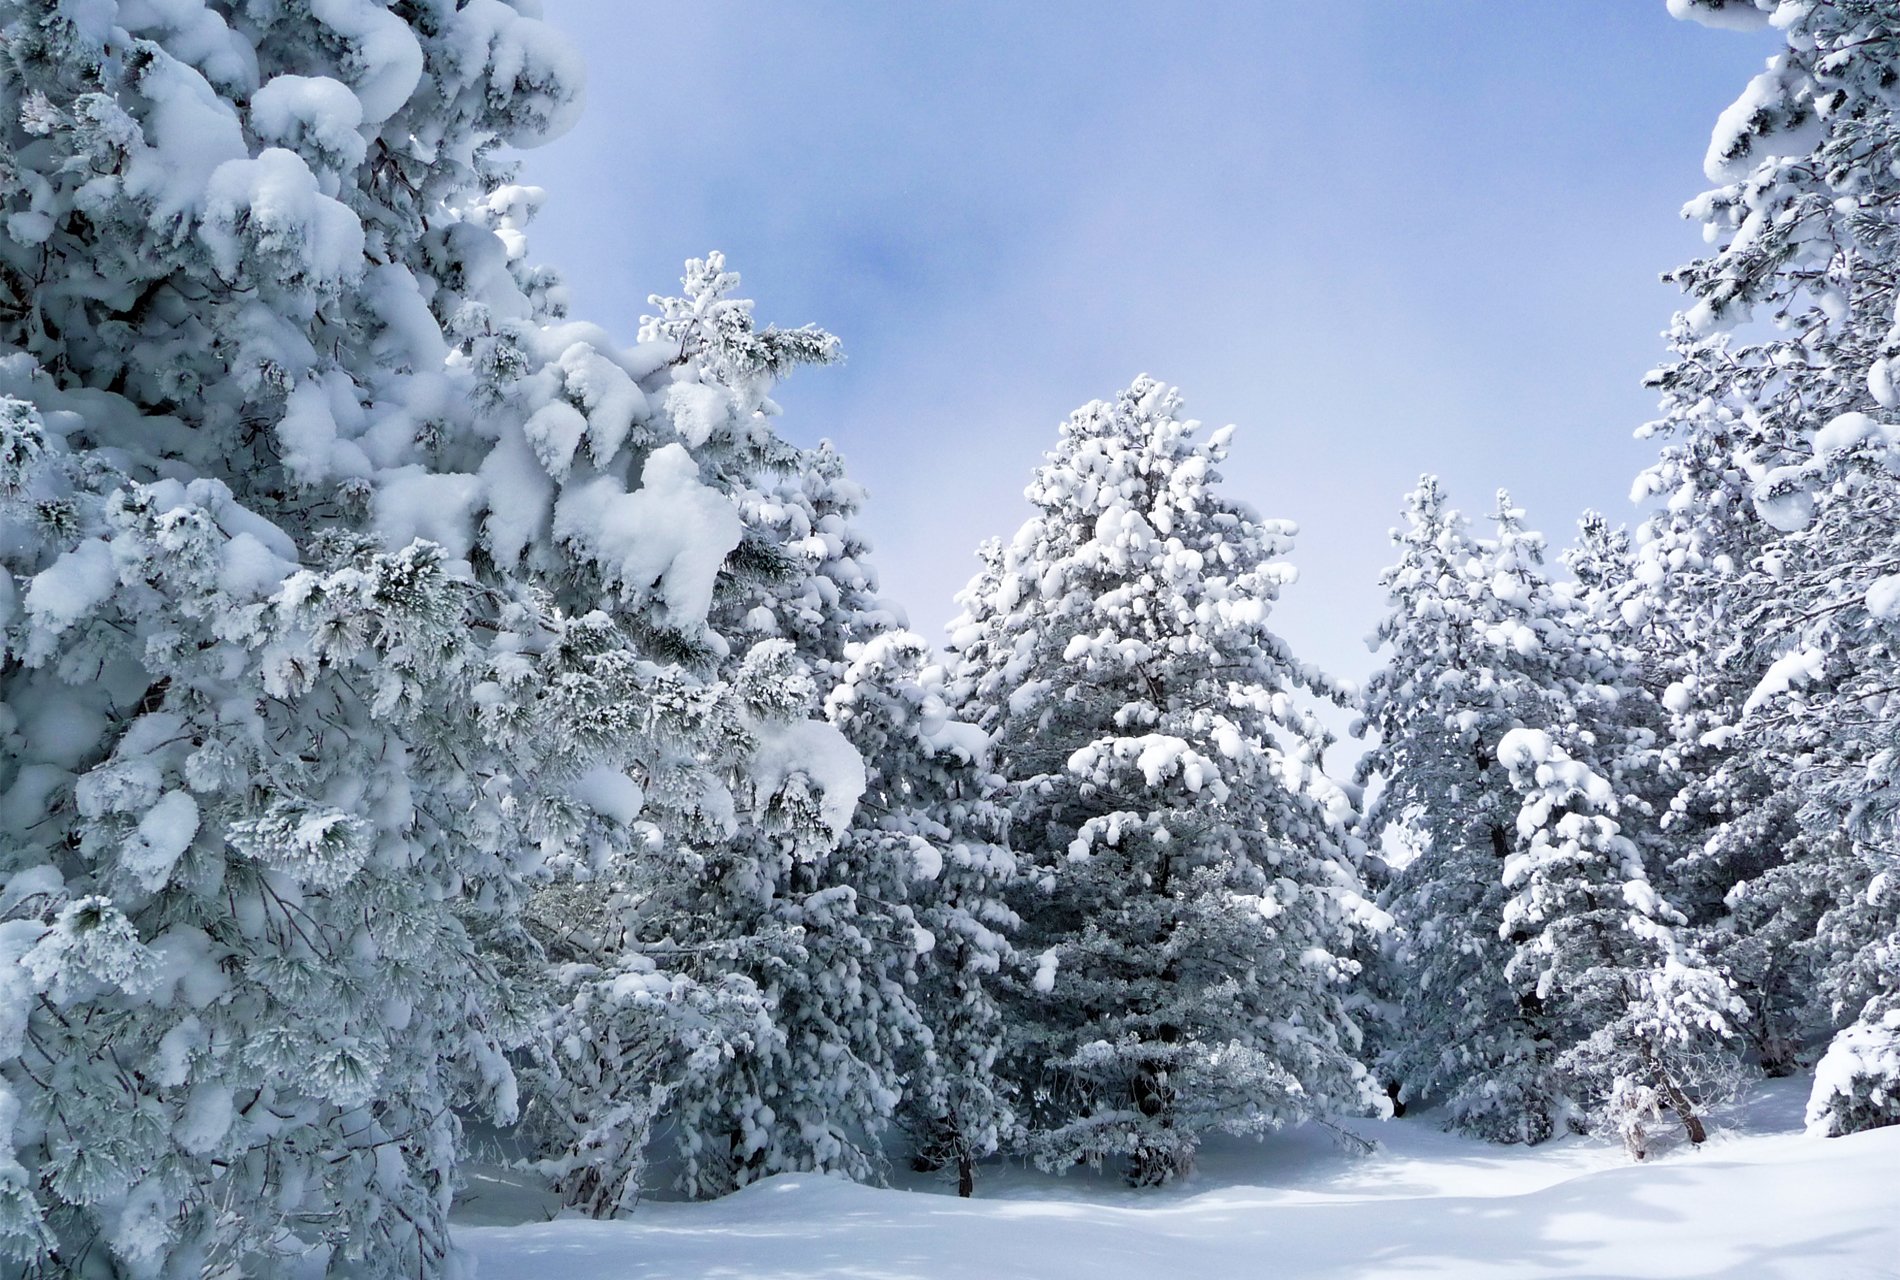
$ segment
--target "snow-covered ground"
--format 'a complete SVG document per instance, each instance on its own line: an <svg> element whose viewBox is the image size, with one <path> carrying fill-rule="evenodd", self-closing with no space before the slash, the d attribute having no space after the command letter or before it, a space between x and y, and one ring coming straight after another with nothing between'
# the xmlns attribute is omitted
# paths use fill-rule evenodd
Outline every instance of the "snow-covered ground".
<svg viewBox="0 0 1900 1280"><path fill-rule="evenodd" d="M1268 1277L1707 1277L1860 1280L1900 1277L1900 1126L1843 1139L1810 1139L1799 1133L1803 1080L1767 1086L1701 1151L1678 1150L1633 1166L1618 1148L1573 1138L1530 1150L1498 1148L1443 1134L1429 1116L1356 1127L1381 1143L1375 1155L1348 1155L1323 1134L1301 1131L1257 1143L1215 1144L1186 1185L1158 1193L1131 1191L1106 1178L987 1168L976 1199L963 1202L926 1183L882 1190L817 1176L780 1176L711 1204L651 1202L626 1221L571 1219L495 1225L535 1213L535 1198L502 1174L477 1175L463 1200L457 1237L480 1261L479 1280L606 1280L719 1277L771 1280L938 1278L981 1280Z"/></svg>

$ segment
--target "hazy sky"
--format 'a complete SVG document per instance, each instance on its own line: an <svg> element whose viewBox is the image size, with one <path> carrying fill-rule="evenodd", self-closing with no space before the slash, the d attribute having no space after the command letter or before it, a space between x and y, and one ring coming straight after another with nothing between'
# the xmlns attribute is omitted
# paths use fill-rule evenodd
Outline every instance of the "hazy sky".
<svg viewBox="0 0 1900 1280"><path fill-rule="evenodd" d="M886 590L937 640L984 536L1012 533L1027 512L1020 491L1069 410L1148 373L1181 386L1194 417L1239 425L1226 486L1267 515L1297 520L1300 574L1275 622L1305 656L1344 677L1363 677L1399 500L1423 469L1440 473L1461 509L1482 517L1504 484L1559 546L1586 505L1629 518L1629 482L1654 451L1630 436L1655 408L1640 379L1659 359L1675 292L1656 277L1702 247L1678 209L1705 186L1700 163L1714 119L1759 68L1774 39L1715 32L1668 18L1661 0L1327 0L1323 3L1049 0L549 0L547 17L572 35L589 63L588 109L573 133L526 158L523 178L551 192L533 234L536 256L567 271L577 313L631 337L650 293L675 291L682 259L722 248L767 322L821 324L843 337L847 364L798 373L777 393L794 439L832 438L872 497L863 519Z"/></svg>

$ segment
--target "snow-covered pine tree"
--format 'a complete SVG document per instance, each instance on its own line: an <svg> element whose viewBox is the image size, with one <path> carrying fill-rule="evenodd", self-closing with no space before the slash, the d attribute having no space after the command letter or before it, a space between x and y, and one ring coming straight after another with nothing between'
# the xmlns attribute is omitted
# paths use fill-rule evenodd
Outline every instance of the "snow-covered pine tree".
<svg viewBox="0 0 1900 1280"><path fill-rule="evenodd" d="M1037 512L963 596L967 619L956 627L961 713L991 732L1011 811L1011 841L1024 870L1014 902L1024 922L1018 948L1032 962L1012 980L1008 1074L1021 1092L1031 1154L1046 1168L1124 1158L1133 1182L1161 1183L1188 1167L1203 1133L1260 1133L1297 1118L1372 1107L1375 1090L1356 1056L1361 1035L1343 1005L1355 936L1367 913L1341 832L1353 806L1319 768L1327 735L1295 695L1331 688L1266 627L1270 607L1292 572L1281 561L1293 531L1219 495L1216 489L1231 430L1204 436L1170 389L1144 376L1115 398L1078 409L1026 493Z"/></svg>
<svg viewBox="0 0 1900 1280"><path fill-rule="evenodd" d="M1393 871L1384 900L1396 919L1388 1001L1397 1010L1383 1064L1408 1092L1445 1103L1450 1124L1493 1140L1534 1142L1550 1135L1577 1103L1583 1120L1618 1129L1639 1150L1642 1127L1665 1107L1700 1141L1700 1109L1732 1085L1737 1065L1725 1044L1731 1007L1726 987L1672 932L1680 920L1647 879L1645 853L1661 846L1655 818L1668 786L1656 752L1660 714L1644 693L1639 660L1622 639L1627 545L1599 519L1586 518L1571 561L1577 582L1553 586L1544 569L1543 541L1501 493L1494 540L1474 542L1429 475L1409 498L1400 562L1383 577L1394 609L1373 640L1389 654L1364 694L1365 722L1380 738L1361 766L1362 777L1384 782L1368 810L1367 832L1411 856Z"/></svg>
<svg viewBox="0 0 1900 1280"><path fill-rule="evenodd" d="M1619 823L1625 835L1638 842L1647 878L1683 920L1671 926L1671 942L1729 981L1733 1001L1727 1018L1738 1039L1729 1052L1745 1045L1763 1070L1774 1076L1793 1069L1794 1029L1812 996L1799 981L1810 968L1799 948L1825 906L1829 886L1812 880L1812 868L1788 859L1794 804L1767 785L1781 765L1736 754L1720 740L1703 742L1697 725L1708 725L1708 708L1689 716L1698 701L1688 690L1718 688L1704 654L1687 643L1684 600L1655 590L1654 565L1641 559L1633 542L1596 513L1587 513L1565 561L1574 575L1575 628L1593 633L1618 667L1616 701L1595 707L1593 752L1606 766L1627 811ZM1741 880L1752 881L1745 896L1729 896Z"/></svg>
<svg viewBox="0 0 1900 1280"><path fill-rule="evenodd" d="M784 676L769 653L742 664L705 620L746 525L718 471L697 455L725 392L707 391L687 335L658 331L634 349L565 317L558 280L528 263L522 229L540 193L509 185L495 150L551 137L572 110L577 63L545 28L498 0L388 8L367 0L260 6L0 3L0 128L0 387L4 753L0 755L0 926L12 959L0 1059L7 1129L0 1245L29 1272L276 1274L313 1251L355 1275L434 1275L454 1266L445 1228L464 1110L507 1120L517 1105L508 1051L535 1039L541 953L521 926L521 881L544 868L602 875L642 851L720 842L738 809L846 811L853 754L822 721L755 717L759 685ZM772 1030L744 984L652 973L630 956L596 992L652 996L634 1015L671 1018L659 1084ZM777 373L830 350L817 331L755 331L717 312L754 409ZM839 749L836 795L787 765L786 737L816 733ZM598 1065L612 1041L563 1040Z"/></svg>
<svg viewBox="0 0 1900 1280"><path fill-rule="evenodd" d="M1619 1134L1637 1159L1648 1153L1652 1125L1667 1112L1696 1145L1707 1138L1702 1113L1729 1098L1740 1078L1740 1062L1729 1045L1739 1007L1726 981L1681 945L1673 930L1683 919L1659 896L1644 870L1642 852L1618 822L1628 801L1593 764L1575 758L1544 729L1517 728L1504 735L1497 754L1524 799L1516 821L1520 844L1502 873L1507 892L1503 930L1515 944L1504 975L1521 1003L1534 1000L1557 1027L1562 1050L1554 1063L1588 1125ZM1588 750L1608 738L1573 722L1564 726Z"/></svg>
<svg viewBox="0 0 1900 1280"><path fill-rule="evenodd" d="M491 152L557 132L574 99L574 61L543 27L499 3L430 10L412 22L379 6L70 5L9 0L0 11L0 411L6 461L0 814L8 992L0 1054L8 1120L0 1247L26 1271L61 1275L279 1271L310 1249L371 1275L439 1270L463 1104L510 1114L514 1087L503 1053L527 1022L482 948L511 933L515 886L541 834L534 800L567 781L469 733L496 664L530 659L562 626L479 526L495 492L476 471L520 403L498 412L535 360L532 325L559 301L550 279L525 270L493 229L504 177ZM530 702L549 692L529 673L512 692Z"/></svg>
<svg viewBox="0 0 1900 1280"><path fill-rule="evenodd" d="M1470 536L1464 517L1448 506L1437 478L1426 475L1406 501L1407 528L1393 533L1401 559L1381 577L1392 609L1369 642L1386 654L1362 695L1362 725L1378 738L1358 768L1361 782L1378 782L1363 827L1370 842L1411 855L1393 870L1381 903L1394 919L1392 1019L1380 1068L1400 1086L1401 1100L1425 1099L1445 1106L1450 1125L1493 1141L1538 1142L1554 1133L1563 1107L1554 1069L1556 1042L1550 1014L1534 993L1517 993L1504 975L1515 948L1501 932L1506 904L1503 869L1517 851L1516 817L1520 804L1498 750L1508 732L1551 721L1550 695L1558 679L1547 642L1558 611L1542 576L1540 548L1513 523L1511 564Z"/></svg>
<svg viewBox="0 0 1900 1280"><path fill-rule="evenodd" d="M703 854L697 879L675 876L645 889L633 923L638 947L675 955L702 982L739 974L760 990L774 1035L682 1087L671 1117L682 1159L681 1188L695 1195L720 1194L775 1172L819 1169L865 1179L880 1169L879 1135L896 1110L905 1049L925 1036L906 986L918 939L905 898L914 869L909 850L848 839L866 777L863 761L836 727L806 715L818 705L818 687L789 640L755 644L736 682L747 699L748 726L760 739L767 764L742 791L727 838Z"/></svg>
<svg viewBox="0 0 1900 1280"><path fill-rule="evenodd" d="M1637 487L1667 500L1646 529L1640 568L1700 659L1669 690L1678 739L1701 750L1681 810L1708 832L1696 857L1724 896L1743 974L1772 1055L1808 1024L1840 1035L1847 1069L1820 1073L1810 1118L1828 1133L1900 1119L1900 1021L1889 976L1896 921L1894 675L1900 400L1893 375L1900 339L1894 320L1900 140L1892 88L1900 37L1882 0L1779 4L1678 0L1679 13L1718 26L1776 24L1787 43L1718 123L1705 164L1715 188L1688 206L1717 249L1674 274L1690 300L1672 330L1673 360L1653 377L1663 394L1662 456ZM1749 319L1773 320L1776 336L1737 333ZM1805 1011L1790 1008L1786 993L1818 995Z"/></svg>
<svg viewBox="0 0 1900 1280"><path fill-rule="evenodd" d="M868 780L858 819L844 841L848 849L863 848L860 861L900 863L907 857L914 867L911 901L917 927L918 982L913 995L931 1038L907 1055L902 1119L912 1138L914 1164L921 1170L954 1168L961 1196L974 1193L974 1162L997 1151L1016 1123L1007 1085L997 1071L1004 1020L993 988L998 976L1014 959L1008 936L1019 922L1002 897L1015 881L1015 859L1002 840L1003 812L995 797L1001 781L987 772L988 746L982 731L949 718L944 669L921 638L910 632L887 632L856 647L844 679L827 700L827 711L866 760Z"/></svg>
<svg viewBox="0 0 1900 1280"><path fill-rule="evenodd" d="M566 925L597 920L554 1041L578 1047L548 1064L550 1103L541 1133L566 1152L554 1162L572 1199L599 1214L625 1209L639 1194L655 1124L669 1130L684 1191L714 1196L776 1171L823 1169L871 1177L880 1159L875 1141L896 1110L904 1058L928 1042L909 992L919 935L907 900L916 867L910 848L855 829L855 804L867 778L860 757L838 729L813 715L844 674L847 650L898 620L881 601L851 521L861 496L828 446L801 450L775 431L771 382L794 365L834 359L837 341L819 330L757 328L750 302L731 296L739 281L717 254L688 263L683 297L657 297L641 337L671 352L668 381L654 397L665 407L700 475L736 515L734 540L710 591L709 626L692 633L655 621L646 639L726 681L736 696L731 728L749 744L715 786L696 773L676 800L682 818L616 862L592 889L555 890L544 900L552 947L582 942ZM644 1047L603 1056L600 1027L619 1026L611 1037Z"/></svg>

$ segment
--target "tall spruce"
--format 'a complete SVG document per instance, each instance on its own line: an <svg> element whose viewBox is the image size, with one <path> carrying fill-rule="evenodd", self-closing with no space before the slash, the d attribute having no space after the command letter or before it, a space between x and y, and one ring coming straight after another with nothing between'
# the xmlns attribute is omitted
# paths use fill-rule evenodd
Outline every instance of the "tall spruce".
<svg viewBox="0 0 1900 1280"><path fill-rule="evenodd" d="M464 1111L507 1121L518 1105L510 1054L536 1039L541 961L519 913L525 876L593 868L751 778L761 750L735 693L679 658L716 645L704 621L742 519L689 452L701 433L672 342L622 347L597 327L566 321L559 280L527 261L522 230L541 195L511 184L495 152L552 137L573 112L577 60L512 5L69 5L0 3L0 94L17 107L0 126L0 393L4 393L7 750L0 766L10 1031L0 1049L9 1135L0 1244L30 1273L279 1273L314 1255L356 1275L428 1275L455 1268L445 1226Z"/></svg>
<svg viewBox="0 0 1900 1280"><path fill-rule="evenodd" d="M1016 879L1016 860L1004 841L1005 815L997 799L1000 780L988 771L988 743L982 731L949 718L946 673L919 636L898 630L856 646L843 680L826 701L828 714L864 756L869 782L846 846L860 850L859 861L909 868L918 978L912 995L929 1034L902 1056L906 1075L899 1117L910 1135L913 1163L920 1171L954 1170L960 1195L973 1194L975 1163L999 1150L1017 1127L1010 1089L998 1069L1004 1027L995 984L1015 959L1010 937L1019 922L1003 898Z"/></svg>
<svg viewBox="0 0 1900 1280"><path fill-rule="evenodd" d="M1372 639L1385 659L1362 693L1362 722L1378 739L1359 766L1361 781L1377 784L1365 818L1367 839L1383 848L1402 851L1380 902L1394 918L1392 1016L1381 1066L1404 1100L1442 1104L1450 1125L1493 1141L1538 1142L1554 1133L1563 1114L1551 1014L1535 991L1519 991L1505 978L1515 947L1504 931L1505 868L1518 849L1516 818L1520 803L1498 751L1507 733L1551 721L1550 697L1557 679L1546 642L1554 610L1536 544L1524 541L1508 567L1497 565L1495 549L1476 542L1433 476L1424 476L1406 503L1407 527L1394 533L1401 559L1381 577L1392 608Z"/></svg>
<svg viewBox="0 0 1900 1280"><path fill-rule="evenodd" d="M759 522L732 480L746 451L804 465L766 426L771 381L834 346L820 331L753 329L744 306L720 305L718 263L691 264L703 285L630 346L566 315L559 279L528 261L523 230L542 195L512 184L496 150L550 138L573 112L577 60L511 4L87 5L0 3L0 93L21 107L0 124L0 362L6 743L0 762L0 924L13 960L0 1061L6 1131L0 1248L36 1274L274 1274L321 1259L352 1275L437 1275L457 1268L445 1227L465 1113L504 1122L516 1114L522 1061L540 1114L561 1116L581 1199L618 1203L627 1153L602 1154L716 1066L771 1053L785 1018L750 975L609 945L652 881L753 830L764 845L830 848L848 821L861 775L791 640L733 631L722 605L761 571L746 536ZM522 911L526 882L583 877L561 931ZM632 1128L584 1124L592 1105L630 1107ZM566 966L547 982L544 945Z"/></svg>
<svg viewBox="0 0 1900 1280"><path fill-rule="evenodd" d="M1356 936L1367 915L1342 829L1352 814L1347 793L1320 772L1327 735L1297 695L1331 688L1266 627L1271 606L1293 573L1281 560L1294 530L1220 496L1216 487L1232 429L1207 434L1181 416L1177 393L1144 376L1115 398L1078 409L1026 493L1037 512L963 596L967 619L956 626L962 714L991 732L1023 876L1012 900L1024 923L1017 945L1026 962L1009 983L1008 1075L1020 1092L1030 1154L1047 1168L1120 1159L1136 1184L1161 1183L1186 1169L1206 1132L1259 1133L1300 1118L1361 1111L1374 1104L1370 1077L1357 1060L1360 1032L1344 1006Z"/></svg>
<svg viewBox="0 0 1900 1280"><path fill-rule="evenodd" d="M1627 545L1598 518L1586 518L1571 563L1577 582L1554 585L1545 569L1543 543L1504 494L1498 497L1495 538L1474 542L1429 475L1408 500L1409 528L1395 535L1403 557L1384 577L1394 610L1375 638L1389 656L1363 695L1367 724L1380 735L1361 772L1382 784L1369 811L1368 833L1410 856L1394 869L1384 902L1394 914L1397 943L1389 975L1397 1021L1383 1065L1404 1091L1445 1104L1450 1124L1493 1140L1536 1142L1570 1122L1618 1132L1642 1155L1666 1114L1700 1142L1704 1110L1732 1092L1739 1068L1729 1043L1734 1005L1727 985L1674 931L1683 922L1650 879L1645 861L1663 848L1658 801L1668 792L1656 749L1661 715L1644 691L1638 655L1620 637L1622 612L1610 610L1624 580Z"/></svg>
<svg viewBox="0 0 1900 1280"><path fill-rule="evenodd" d="M1668 690L1678 738L1694 772L1679 806L1697 868L1723 907L1704 927L1730 939L1766 1065L1780 1069L1796 1048L1833 1038L1809 1111L1816 1130L1836 1133L1900 1119L1900 973L1892 940L1897 926L1893 688L1900 397L1893 374L1900 342L1894 319L1900 143L1892 86L1900 39L1889 6L1876 0L1778 4L1684 0L1682 14L1720 26L1775 23L1786 43L1718 122L1705 164L1715 188L1689 205L1716 250L1674 273L1688 300L1672 331L1672 361L1653 376L1663 394L1662 455L1637 486L1666 500L1645 530L1641 570L1696 656ZM1744 327L1751 320L1775 322L1767 337Z"/></svg>
<svg viewBox="0 0 1900 1280"><path fill-rule="evenodd" d="M845 734L820 714L844 678L850 653L899 621L881 601L852 520L861 497L828 445L801 449L776 432L772 382L794 366L834 359L837 341L820 330L758 327L749 301L732 296L740 281L717 254L689 263L681 297L657 297L641 337L672 354L655 397L682 430L681 449L733 518L733 535L708 595L707 625L697 633L655 619L648 641L718 680L732 698L704 709L743 745L736 756L710 756L668 803L679 811L609 862L597 883L548 891L540 917L551 950L574 960L542 1079L550 1095L540 1128L569 1199L601 1215L628 1209L643 1191L656 1131L667 1133L678 1186L692 1195L719 1195L774 1172L820 1169L868 1179L883 1167L879 1136L895 1116L908 1062L930 1043L912 997L919 934L909 899L916 876L912 848L884 836L858 801L867 784L866 764ZM726 772L709 785L704 764Z"/></svg>
<svg viewBox="0 0 1900 1280"><path fill-rule="evenodd" d="M1572 742L1588 754L1581 760L1543 729L1517 728L1504 735L1498 754L1524 800L1516 821L1520 847L1503 869L1507 892L1503 929L1515 946L1503 974L1521 1004L1533 1000L1551 1021L1561 1050L1553 1064L1583 1125L1620 1136L1635 1159L1645 1157L1664 1119L1679 1126L1695 1145L1706 1139L1705 1112L1731 1099L1741 1079L1739 1059L1731 1048L1738 1005L1726 980L1680 942L1675 928L1684 921L1650 882L1638 841L1626 834L1625 820L1642 818L1634 798L1611 783L1617 773L1593 752L1608 736L1574 726Z"/></svg>

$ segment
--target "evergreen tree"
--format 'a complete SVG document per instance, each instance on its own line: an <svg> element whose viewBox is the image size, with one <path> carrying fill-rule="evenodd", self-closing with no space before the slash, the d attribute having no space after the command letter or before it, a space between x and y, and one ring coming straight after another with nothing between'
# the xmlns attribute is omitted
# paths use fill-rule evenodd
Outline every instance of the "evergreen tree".
<svg viewBox="0 0 1900 1280"><path fill-rule="evenodd" d="M888 632L860 645L843 681L828 699L828 711L867 762L868 787L846 846L865 846L862 863L910 863L919 971L914 997L931 1039L908 1056L903 1119L914 1140L914 1162L920 1170L954 1167L961 1196L974 1193L974 1162L997 1151L1016 1124L1013 1106L997 1070L1004 1020L994 989L998 974L1015 960L1008 936L1019 922L1002 898L1015 879L1015 859L1001 839L1004 816L994 797L1000 780L986 772L988 745L981 731L948 718L944 667L931 661L926 643L910 632Z"/></svg>
<svg viewBox="0 0 1900 1280"><path fill-rule="evenodd" d="M504 1052L528 1034L526 1001L491 958L517 942L517 889L588 751L542 760L518 751L504 717L471 734L491 705L553 709L540 660L574 624L538 587L566 558L544 538L531 571L508 533L536 503L493 484L534 409L560 290L497 234L532 206L492 156L558 133L574 102L574 58L541 26L502 4L428 8L409 19L377 6L70 5L10 0L0 11L0 429L6 461L0 815L9 990L0 1060L8 1127L0 1243L17 1268L48 1275L283 1271L312 1249L363 1275L431 1273L449 1260L445 1222L464 1106L508 1117L516 1090Z"/></svg>
<svg viewBox="0 0 1900 1280"><path fill-rule="evenodd" d="M1636 1159L1647 1155L1650 1126L1667 1110L1696 1145L1707 1138L1701 1112L1729 1098L1739 1080L1739 1063L1726 1046L1737 1005L1726 981L1679 944L1673 929L1682 919L1658 894L1646 875L1640 849L1618 822L1623 802L1606 776L1574 757L1542 730L1518 728L1504 735L1498 754L1525 800L1516 822L1522 845L1503 868L1508 900L1502 926L1516 946L1503 974L1521 1003L1534 1001L1553 1018L1563 1050L1554 1063L1589 1125L1619 1133Z"/></svg>
<svg viewBox="0 0 1900 1280"><path fill-rule="evenodd" d="M911 849L876 836L874 818L856 813L867 772L850 740L816 714L844 674L849 648L893 625L850 522L861 496L828 446L801 450L773 429L772 380L797 365L834 359L837 341L819 330L760 328L717 254L689 262L681 298L657 297L641 338L670 354L663 370L637 388L666 409L698 474L735 515L733 539L708 592L708 625L695 633L654 617L647 641L719 679L735 703L718 709L740 750L682 778L691 788L673 798L681 812L613 862L593 890L551 890L541 913L552 950L583 944L553 1040L580 1048L546 1064L550 1103L542 1136L564 1152L553 1164L572 1200L601 1215L625 1209L638 1197L656 1126L670 1130L684 1191L715 1196L777 1171L827 1169L866 1179L878 1170L877 1137L896 1112L905 1056L929 1041L910 993L918 933L908 898L914 876ZM602 1058L602 1026L642 1048ZM572 925L599 920L583 940Z"/></svg>
<svg viewBox="0 0 1900 1280"><path fill-rule="evenodd" d="M1024 921L1018 946L1035 967L1013 978L1007 1072L1022 1094L1030 1153L1046 1168L1124 1158L1133 1182L1160 1183L1187 1168L1205 1132L1260 1133L1294 1119L1369 1108L1373 1094L1344 996L1356 934L1367 914L1341 830L1352 809L1346 794L1319 771L1327 735L1293 695L1331 689L1266 628L1268 611L1291 572L1280 560L1293 531L1216 494L1230 430L1207 436L1180 416L1177 394L1144 376L1114 400L1078 409L1027 492L1037 512L965 594L966 621L957 626L962 714L993 734L996 767L1007 779L1013 845L1025 870L1013 903Z"/></svg>
<svg viewBox="0 0 1900 1280"><path fill-rule="evenodd" d="M1448 506L1436 477L1426 476L1407 500L1408 528L1394 534L1401 560L1381 577L1393 609L1372 639L1387 655L1362 694L1363 725L1378 736L1359 768L1361 780L1381 783L1364 822L1369 841L1402 847L1412 856L1393 869L1382 904L1394 916L1393 1022L1382 1068L1399 1083L1401 1100L1428 1099L1444 1105L1450 1125L1494 1141L1538 1142L1552 1135L1562 1115L1561 1090L1554 1073L1555 1037L1548 1011L1534 991L1517 992L1504 976L1515 949L1504 929L1504 868L1518 850L1516 794L1498 751L1505 735L1522 727L1549 723L1557 674L1551 664L1556 608L1542 574L1539 544L1524 534L1507 502L1501 502L1513 551L1508 563L1469 536L1464 518Z"/></svg>
<svg viewBox="0 0 1900 1280"><path fill-rule="evenodd" d="M1627 595L1628 544L1599 518L1586 517L1570 560L1577 582L1554 586L1544 570L1543 541L1500 494L1494 540L1473 542L1431 476L1410 497L1401 561L1384 578L1394 610L1375 638L1390 654L1365 693L1366 722L1381 738L1361 769L1384 784L1369 812L1368 831L1414 854L1394 871L1387 894L1398 940L1390 979L1398 1018L1385 1065L1410 1091L1445 1103L1450 1124L1493 1140L1538 1142L1568 1118L1619 1131L1640 1155L1650 1126L1667 1109L1700 1142L1702 1108L1732 1089L1737 1065L1725 1042L1734 1005L1726 986L1673 932L1682 920L1650 882L1644 860L1665 848L1657 816L1669 779L1658 771L1658 710L1646 695L1618 599Z"/></svg>
<svg viewBox="0 0 1900 1280"><path fill-rule="evenodd" d="M1680 807L1687 832L1703 834L1693 860L1726 910L1709 928L1732 937L1766 1065L1779 1069L1806 1035L1840 1033L1852 1070L1823 1072L1811 1114L1829 1132L1900 1119L1891 1051L1892 982L1866 981L1889 962L1895 908L1886 901L1894 860L1892 705L1896 422L1894 294L1897 127L1891 85L1900 37L1880 0L1772 6L1685 0L1680 10L1711 25L1766 24L1771 9L1787 43L1718 123L1705 166L1716 188L1688 206L1717 249L1674 274L1689 300L1672 333L1672 361L1653 377L1663 394L1662 455L1638 486L1667 500L1646 529L1641 570L1697 657L1669 688L1676 735L1694 772ZM1750 318L1774 319L1778 333L1760 340L1737 335Z"/></svg>
<svg viewBox="0 0 1900 1280"><path fill-rule="evenodd" d="M0 389L4 755L0 757L0 922L15 960L0 1060L8 1125L0 1245L30 1272L277 1274L313 1251L349 1274L429 1275L454 1267L445 1227L464 1111L506 1121L518 1106L512 1060L531 1062L538 1109L566 1123L576 1197L599 1207L625 1202L628 1138L712 1066L774 1051L773 993L731 969L632 954L611 940L650 883L754 827L800 848L843 831L862 775L787 643L731 645L719 607L745 572L748 517L711 442L799 462L762 422L772 379L833 349L818 330L754 330L743 305L721 304L716 261L689 268L709 281L630 348L566 316L559 280L528 262L522 230L541 194L511 184L495 153L558 133L574 103L574 57L510 4L72 5L0 3L0 95L21 107L0 124ZM559 928L524 929L523 881L564 874L589 880L562 900L579 908ZM547 993L542 943L568 964ZM847 974L829 953L809 973Z"/></svg>

